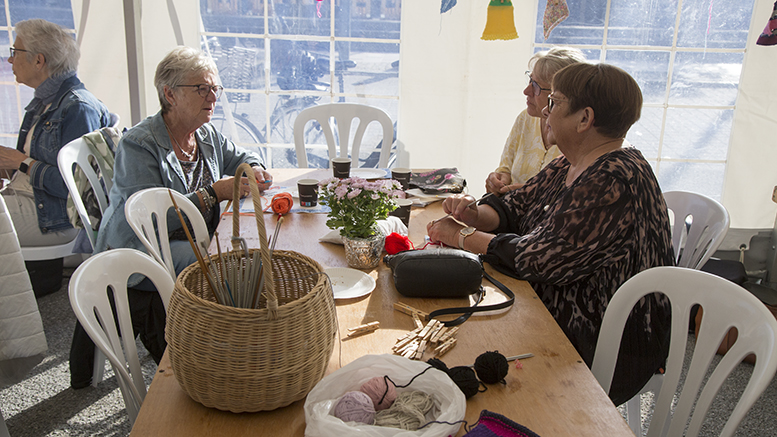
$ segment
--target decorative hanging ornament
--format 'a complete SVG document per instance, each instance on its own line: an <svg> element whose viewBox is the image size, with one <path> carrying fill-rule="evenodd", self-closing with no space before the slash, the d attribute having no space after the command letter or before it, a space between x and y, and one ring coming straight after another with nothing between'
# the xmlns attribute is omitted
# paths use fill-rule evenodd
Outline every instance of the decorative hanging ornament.
<svg viewBox="0 0 777 437"><path fill-rule="evenodd" d="M566 0L547 0L546 6L543 19L543 31L544 39L547 40L552 30L567 18L569 17L569 9Z"/></svg>
<svg viewBox="0 0 777 437"><path fill-rule="evenodd" d="M773 10L769 20L763 32L759 37L756 43L758 45L777 45L777 2L775 2Z"/></svg>
<svg viewBox="0 0 777 437"><path fill-rule="evenodd" d="M448 11L453 8L457 4L457 0L442 0L441 3L441 9L440 13L442 14Z"/></svg>
<svg viewBox="0 0 777 437"><path fill-rule="evenodd" d="M488 7L487 14L487 22L484 30L481 39L486 40L506 40L517 39L518 35L514 23L514 9L510 0L491 0Z"/></svg>
<svg viewBox="0 0 777 437"><path fill-rule="evenodd" d="M317 0L317 7L316 7L318 19L322 17L321 10L322 0Z"/></svg>

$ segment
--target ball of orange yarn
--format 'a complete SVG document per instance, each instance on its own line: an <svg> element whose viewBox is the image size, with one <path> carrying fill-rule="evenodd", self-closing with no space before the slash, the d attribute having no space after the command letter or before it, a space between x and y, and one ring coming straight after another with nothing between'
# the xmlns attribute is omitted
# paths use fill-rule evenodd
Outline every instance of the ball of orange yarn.
<svg viewBox="0 0 777 437"><path fill-rule="evenodd" d="M287 192L282 192L277 194L272 198L271 203L271 208L274 213L281 215L288 213L291 209L293 205L293 199L291 194Z"/></svg>
<svg viewBox="0 0 777 437"><path fill-rule="evenodd" d="M388 408L393 404L397 397L397 393L393 384L388 382L385 377L378 376L370 379L360 387L360 391L363 392L369 396L373 403L376 411L380 411Z"/></svg>

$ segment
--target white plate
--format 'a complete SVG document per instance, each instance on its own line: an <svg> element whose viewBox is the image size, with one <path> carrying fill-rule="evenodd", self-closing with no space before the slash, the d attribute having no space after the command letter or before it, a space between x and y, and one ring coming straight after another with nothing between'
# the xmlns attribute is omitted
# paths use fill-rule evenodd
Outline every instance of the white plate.
<svg viewBox="0 0 777 437"><path fill-rule="evenodd" d="M349 175L352 177L358 177L364 179L377 179L386 177L386 171L381 169L359 168L351 169Z"/></svg>
<svg viewBox="0 0 777 437"><path fill-rule="evenodd" d="M374 279L365 273L359 270L348 268L329 268L324 270L332 281L333 294L335 299L350 299L363 296L369 294L375 287L376 283Z"/></svg>

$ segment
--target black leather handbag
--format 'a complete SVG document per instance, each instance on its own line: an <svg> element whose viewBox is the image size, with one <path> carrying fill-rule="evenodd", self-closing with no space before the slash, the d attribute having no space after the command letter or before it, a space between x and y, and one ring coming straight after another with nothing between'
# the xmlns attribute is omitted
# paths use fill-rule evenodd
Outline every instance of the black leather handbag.
<svg viewBox="0 0 777 437"><path fill-rule="evenodd" d="M384 263L391 268L396 290L404 296L418 298L461 298L477 293L475 306L448 308L433 311L428 317L433 318L438 316L452 314L463 314L459 318L443 323L447 326L453 326L463 323L475 312L490 311L506 308L512 305L515 297L511 290L485 272L481 259L478 255L462 250L447 248L406 251L384 257ZM481 281L485 277L508 296L508 300L497 304L482 306L477 306L482 300L484 292Z"/></svg>

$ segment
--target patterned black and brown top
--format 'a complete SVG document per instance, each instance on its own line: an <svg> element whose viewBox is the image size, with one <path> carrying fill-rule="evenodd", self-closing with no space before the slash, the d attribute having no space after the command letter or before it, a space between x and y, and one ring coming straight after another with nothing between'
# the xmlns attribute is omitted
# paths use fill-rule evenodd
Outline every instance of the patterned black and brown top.
<svg viewBox="0 0 777 437"><path fill-rule="evenodd" d="M563 155L552 162L524 186L500 198L490 197L482 202L493 207L500 215L500 223L483 259L529 282L588 366L591 366L603 315L611 297L621 284L640 271L657 266L674 265L668 212L658 182L649 164L637 149L628 146L601 156L568 187L564 183L570 164ZM616 405L627 400L638 391L664 362L668 352L670 313L668 300L662 295L651 295L639 301L627 323L610 394Z"/></svg>

